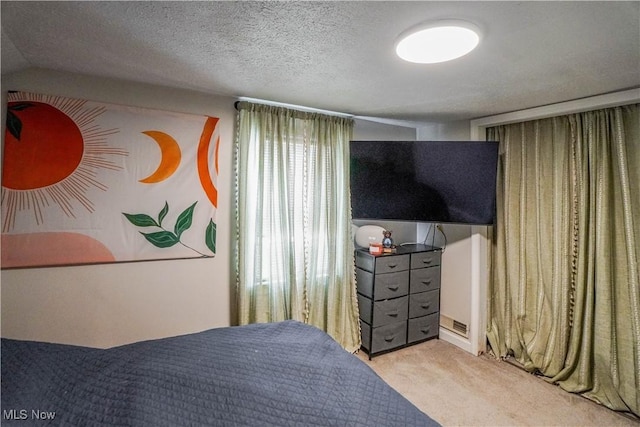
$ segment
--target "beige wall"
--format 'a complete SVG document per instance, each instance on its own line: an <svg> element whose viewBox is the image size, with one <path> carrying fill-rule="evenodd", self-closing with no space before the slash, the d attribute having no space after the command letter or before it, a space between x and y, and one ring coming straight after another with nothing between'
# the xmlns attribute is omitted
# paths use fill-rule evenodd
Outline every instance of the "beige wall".
<svg viewBox="0 0 640 427"><path fill-rule="evenodd" d="M417 129L417 139L425 141L427 140L442 141L465 141L470 139L470 124L468 120L463 120L445 123L432 123L426 124Z"/></svg>
<svg viewBox="0 0 640 427"><path fill-rule="evenodd" d="M220 204L217 214L218 230L218 252L215 258L127 263L87 266L1 270L1 332L3 337L38 340L104 347L141 340L192 332L230 324L231 263L230 248L233 125L235 118L234 99L114 80L93 78L77 75L32 69L2 77L2 117L6 117L6 90L21 90L178 112L210 115L220 118L221 134L219 190Z"/></svg>
<svg viewBox="0 0 640 427"><path fill-rule="evenodd" d="M412 127L386 124L374 121L361 119L356 119L354 129L353 140L381 140L400 141L404 140L408 141L412 141L416 139L416 129Z"/></svg>
<svg viewBox="0 0 640 427"><path fill-rule="evenodd" d="M130 82L36 69L2 76L2 117L6 117L6 90L19 90L178 112L210 115L220 118L221 134L219 190L220 204L217 214L218 230L217 238L218 252L215 258L205 259L158 261L66 267L2 270L0 279L1 333L2 337L104 347L198 331L214 327L229 326L232 322L233 290L231 232L233 210L232 187L233 183L232 152L235 115L234 98L224 97ZM376 136L415 139L415 129L357 120L354 131L355 139L372 139ZM4 144L4 119L2 133Z"/></svg>

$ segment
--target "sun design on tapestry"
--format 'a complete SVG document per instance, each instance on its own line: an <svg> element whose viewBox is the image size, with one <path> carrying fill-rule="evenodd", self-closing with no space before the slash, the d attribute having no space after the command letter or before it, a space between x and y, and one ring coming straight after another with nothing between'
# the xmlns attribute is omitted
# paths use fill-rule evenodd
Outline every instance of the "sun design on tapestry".
<svg viewBox="0 0 640 427"><path fill-rule="evenodd" d="M17 212L30 211L31 218L38 226L45 223L44 209L56 205L68 218L75 218L74 206L78 204L89 212L94 212L94 205L88 196L88 189L95 188L106 192L107 186L98 179L98 171L102 169L114 171L122 170L122 166L111 160L111 156L128 156L127 150L110 147L106 141L109 136L118 133L119 129L103 129L95 120L105 112L104 106L85 108L86 101L52 96L18 92L10 92L8 96L7 113L2 179L1 203L5 212L2 227L3 234L14 229Z"/></svg>

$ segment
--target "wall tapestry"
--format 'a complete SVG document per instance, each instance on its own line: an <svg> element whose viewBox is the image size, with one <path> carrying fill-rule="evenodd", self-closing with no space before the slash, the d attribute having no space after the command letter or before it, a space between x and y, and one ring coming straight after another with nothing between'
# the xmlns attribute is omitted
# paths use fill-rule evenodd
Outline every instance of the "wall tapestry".
<svg viewBox="0 0 640 427"><path fill-rule="evenodd" d="M158 111L61 97L10 91L8 98L2 177L1 203L2 217L1 250L2 268L116 262L203 257L214 257L216 250L216 224L219 135L218 118Z"/></svg>

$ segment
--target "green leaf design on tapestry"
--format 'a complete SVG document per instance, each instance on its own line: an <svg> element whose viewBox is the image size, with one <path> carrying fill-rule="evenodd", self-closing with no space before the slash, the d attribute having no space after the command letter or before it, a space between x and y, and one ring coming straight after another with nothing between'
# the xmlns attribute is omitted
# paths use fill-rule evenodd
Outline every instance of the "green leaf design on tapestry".
<svg viewBox="0 0 640 427"><path fill-rule="evenodd" d="M216 233L217 227L213 220L210 220L205 232L205 241L208 248L215 254L216 252Z"/></svg>
<svg viewBox="0 0 640 427"><path fill-rule="evenodd" d="M144 214L132 214L122 213L133 225L140 227L159 226L159 224L152 218L148 215Z"/></svg>
<svg viewBox="0 0 640 427"><path fill-rule="evenodd" d="M211 257L212 255L203 253L196 249L185 244L181 239L182 234L192 226L194 212L197 202L196 201L179 215L176 221L173 232L168 230L162 226L163 221L168 214L169 210L169 205L167 201L159 213L157 221L147 214L133 214L123 213L129 222L138 227L158 227L160 231L149 233L140 232L148 242L159 248L166 248L179 244L203 257ZM215 255L216 224L211 219L205 231L205 244Z"/></svg>
<svg viewBox="0 0 640 427"><path fill-rule="evenodd" d="M179 238L174 234L168 231L159 231L161 232L147 233L141 233L147 240L157 247L164 248L173 246L179 242Z"/></svg>
<svg viewBox="0 0 640 427"><path fill-rule="evenodd" d="M7 116L6 125L7 129L11 134L14 137L20 142L22 127L22 122L20 119L13 111L21 111L25 109L33 106L33 104L27 103L17 103L8 107L7 112Z"/></svg>
<svg viewBox="0 0 640 427"><path fill-rule="evenodd" d="M180 237L182 233L190 227L192 223L193 212L197 203L195 201L192 205L181 213L178 218L174 230L175 234Z"/></svg>
<svg viewBox="0 0 640 427"><path fill-rule="evenodd" d="M165 202L165 204L163 208L160 212L158 216L158 225L161 226L163 220L167 214L169 209L168 202Z"/></svg>
<svg viewBox="0 0 640 427"><path fill-rule="evenodd" d="M21 120L14 114L10 110L7 113L7 118L6 125L7 129L11 134L15 138L19 141L21 136L22 124Z"/></svg>
<svg viewBox="0 0 640 427"><path fill-rule="evenodd" d="M26 102L20 102L15 104L14 104L9 107L9 110L16 111L21 111L33 106L33 104Z"/></svg>

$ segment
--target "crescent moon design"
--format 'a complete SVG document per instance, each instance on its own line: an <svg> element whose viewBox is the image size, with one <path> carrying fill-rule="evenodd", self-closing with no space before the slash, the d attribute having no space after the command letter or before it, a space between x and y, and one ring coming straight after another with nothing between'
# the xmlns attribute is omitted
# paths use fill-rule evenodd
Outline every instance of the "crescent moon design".
<svg viewBox="0 0 640 427"><path fill-rule="evenodd" d="M203 128L199 143L197 157L197 166L199 178L204 191L213 206L217 208L217 202L218 192L216 187L212 180L209 165L209 152L211 140L217 125L219 118L208 117ZM219 137L216 141L214 165L217 175L218 169L218 157Z"/></svg>
<svg viewBox="0 0 640 427"><path fill-rule="evenodd" d="M160 182L170 177L178 168L181 160L181 151L179 145L171 136L163 132L150 130L142 132L156 141L161 151L161 160L159 165L153 173L144 179L139 180L139 182L148 184Z"/></svg>

